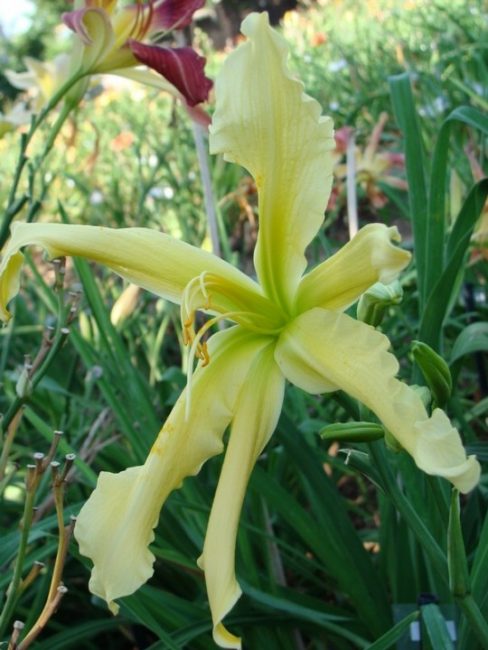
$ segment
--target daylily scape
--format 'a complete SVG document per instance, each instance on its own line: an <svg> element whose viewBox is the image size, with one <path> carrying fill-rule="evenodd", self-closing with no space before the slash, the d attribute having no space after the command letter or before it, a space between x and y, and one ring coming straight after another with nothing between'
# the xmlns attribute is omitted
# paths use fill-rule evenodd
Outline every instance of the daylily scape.
<svg viewBox="0 0 488 650"><path fill-rule="evenodd" d="M322 224L331 187L334 142L332 120L322 116L319 104L303 93L303 85L292 77L286 66L288 48L280 35L269 27L267 14L250 14L241 27L247 38L228 58L216 83L216 109L210 133L211 150L248 169L258 187L260 226L254 258L256 281L216 256L162 233L142 228L116 229L72 225L15 223L0 266L0 316L8 319L7 303L18 293L24 245L40 245L51 257L80 256L102 263L133 283L181 305L181 316L191 359L200 359L197 367L160 432L144 464L116 474L101 472L97 487L79 514L75 531L81 553L94 561L90 589L117 611L115 600L134 592L151 577L155 558L149 548L164 500L187 476L196 474L207 459L224 451L223 434L230 425L230 435L199 564L204 571L213 620L215 641L223 648L241 648L240 639L229 632L221 622L242 593L234 572L235 544L240 513L251 469L273 433L282 407L286 380L313 394L343 390L369 408L424 472L445 478L463 493L473 489L479 478L480 467L474 455L467 457L458 432L440 408L429 414L417 392L396 378L399 366L386 335L344 313L373 283L391 283L409 262L410 255L395 244L400 240L397 228L379 224L367 225L337 253L307 273L305 251ZM210 315L201 329L195 328L196 311ZM218 321L233 325L204 338Z"/></svg>

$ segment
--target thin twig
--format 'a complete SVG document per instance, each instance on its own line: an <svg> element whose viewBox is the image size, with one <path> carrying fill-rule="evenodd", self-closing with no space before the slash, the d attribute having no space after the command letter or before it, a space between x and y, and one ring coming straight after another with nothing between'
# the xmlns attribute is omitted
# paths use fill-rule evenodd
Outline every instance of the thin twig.
<svg viewBox="0 0 488 650"><path fill-rule="evenodd" d="M203 127L195 122L193 124L193 131L200 171L203 189L204 201L213 253L221 258L222 253L219 236L215 196L213 191L209 166L208 159L207 149L205 145L205 136Z"/></svg>
<svg viewBox="0 0 488 650"><path fill-rule="evenodd" d="M352 239L358 231L357 193L356 180L355 136L353 131L351 132L349 136L347 144L346 159L347 174L346 178L347 198L348 227L349 229L349 238Z"/></svg>

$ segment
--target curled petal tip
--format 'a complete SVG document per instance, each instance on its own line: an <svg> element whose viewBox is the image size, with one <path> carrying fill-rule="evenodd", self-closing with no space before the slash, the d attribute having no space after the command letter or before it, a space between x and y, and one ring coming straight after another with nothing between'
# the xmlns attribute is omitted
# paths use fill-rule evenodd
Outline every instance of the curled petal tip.
<svg viewBox="0 0 488 650"><path fill-rule="evenodd" d="M178 29L182 29L186 27L192 22L193 16L196 11L204 6L206 0L165 0L160 5L155 8L151 25L151 30L164 29L169 30Z"/></svg>
<svg viewBox="0 0 488 650"><path fill-rule="evenodd" d="M85 45L90 45L93 41L84 23L84 19L87 12L94 9L86 8L62 13L62 20L65 25L79 36Z"/></svg>
<svg viewBox="0 0 488 650"><path fill-rule="evenodd" d="M479 463L474 455L467 457L458 432L442 409L436 408L433 412L431 417L425 420L416 422L414 428L418 436L413 455L419 467L429 474L441 476L449 480L461 493L468 493L476 486L479 480L481 469Z"/></svg>
<svg viewBox="0 0 488 650"><path fill-rule="evenodd" d="M118 604L113 601L111 601L107 603L109 609L114 616L118 615L120 608Z"/></svg>
<svg viewBox="0 0 488 650"><path fill-rule="evenodd" d="M104 472L100 474L96 488L79 513L74 532L81 554L92 559L94 566L90 582L90 591L100 597L106 600L111 611L116 615L118 607L114 600L132 593L148 580L153 573L154 556L147 547L154 539L153 529L157 521L161 504L157 494L152 490L148 496L147 475L145 467L134 467L117 474Z"/></svg>
<svg viewBox="0 0 488 650"><path fill-rule="evenodd" d="M221 648L241 650L241 639L233 635L226 629L222 623L218 623L213 629L213 636L214 640Z"/></svg>

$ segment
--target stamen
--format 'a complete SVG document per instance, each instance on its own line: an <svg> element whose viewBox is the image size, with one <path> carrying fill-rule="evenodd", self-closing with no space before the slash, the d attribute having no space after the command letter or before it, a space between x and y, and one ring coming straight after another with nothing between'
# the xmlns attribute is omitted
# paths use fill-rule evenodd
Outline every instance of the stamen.
<svg viewBox="0 0 488 650"><path fill-rule="evenodd" d="M214 317L206 322L197 332L192 343L188 354L187 367L186 401L185 408L185 420L188 420L191 406L191 400L192 382L194 371L194 361L196 357L201 360L201 368L206 367L210 362L210 358L206 341L201 342L202 338L210 328L219 322L226 319L234 320L236 316L242 316L246 312L228 312Z"/></svg>
<svg viewBox="0 0 488 650"><path fill-rule="evenodd" d="M210 303L210 298L206 286L206 280L207 272L203 271L200 275L193 278L185 288L180 311L183 328L183 337L185 345L193 342L195 334L193 327L195 316L195 301L198 305L200 309L200 302L197 299L200 292L203 296L205 302L201 306L204 309L209 309Z"/></svg>
<svg viewBox="0 0 488 650"><path fill-rule="evenodd" d="M128 35L128 37L136 40L140 40L140 38L144 36L145 32L144 27L144 13L146 8L145 4L145 0L136 0L135 11L136 9L136 14L135 19Z"/></svg>
<svg viewBox="0 0 488 650"><path fill-rule="evenodd" d="M205 283L207 272L204 271L199 277L200 281L200 287L203 297L205 298L204 309L208 309L209 307L210 301L210 297L207 291L207 289Z"/></svg>
<svg viewBox="0 0 488 650"><path fill-rule="evenodd" d="M149 29L149 28L151 24L154 12L154 0L149 0L148 3L148 11L146 20L142 23L140 35L141 37L145 35Z"/></svg>

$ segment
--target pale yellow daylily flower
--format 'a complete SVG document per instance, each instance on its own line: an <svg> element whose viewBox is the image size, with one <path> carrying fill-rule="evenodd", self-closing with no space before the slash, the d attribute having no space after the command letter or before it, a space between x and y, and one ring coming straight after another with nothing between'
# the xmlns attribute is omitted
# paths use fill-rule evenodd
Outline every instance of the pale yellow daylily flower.
<svg viewBox="0 0 488 650"><path fill-rule="evenodd" d="M5 74L10 84L16 88L26 91L32 99L32 108L35 113L42 109L54 95L68 80L70 76L70 58L68 54L60 54L51 61L41 61L32 57L25 57L23 60L27 70L23 72L17 72L10 70L6 70Z"/></svg>
<svg viewBox="0 0 488 650"><path fill-rule="evenodd" d="M2 138L5 134L15 130L21 126L30 123L32 113L28 110L23 102L19 102L14 104L12 108L5 113L0 113L0 138Z"/></svg>
<svg viewBox="0 0 488 650"><path fill-rule="evenodd" d="M399 240L398 229L380 224L367 225L337 253L306 275L305 249L320 228L331 185L333 136L331 119L320 116L320 106L303 92L302 84L292 78L286 67L287 48L283 39L269 27L266 14L250 14L241 27L248 40L229 56L216 85L217 107L211 131L212 152L223 153L228 160L244 165L254 177L259 191L260 226L255 256L256 282L216 256L160 233L144 229L116 229L50 224L15 224L1 267L0 294L3 316L8 317L7 302L18 290L23 245L36 244L45 248L50 256L79 255L103 263L128 280L181 305L182 320L192 356L199 356L200 363L156 440L144 465L116 474L101 472L97 487L79 514L75 532L82 554L92 558L94 565L89 587L116 611L115 600L133 592L153 574L154 555L148 550L164 499L189 475L197 473L204 461L223 450L223 434L230 425L230 438L210 517L200 565L204 570L214 627L214 640L223 648L241 648L240 639L228 632L221 622L242 593L234 573L235 546L239 517L249 476L256 460L272 434L281 411L286 380L314 394L342 389L371 409L424 472L446 478L464 493L477 484L480 468L474 456L467 458L459 435L445 414L437 409L430 417L417 393L395 377L399 368L385 335L344 313L375 282L392 282L409 261L410 255L393 244ZM219 319L231 321L235 326L211 336L207 345L201 337ZM197 333L192 329L197 309L213 316Z"/></svg>

